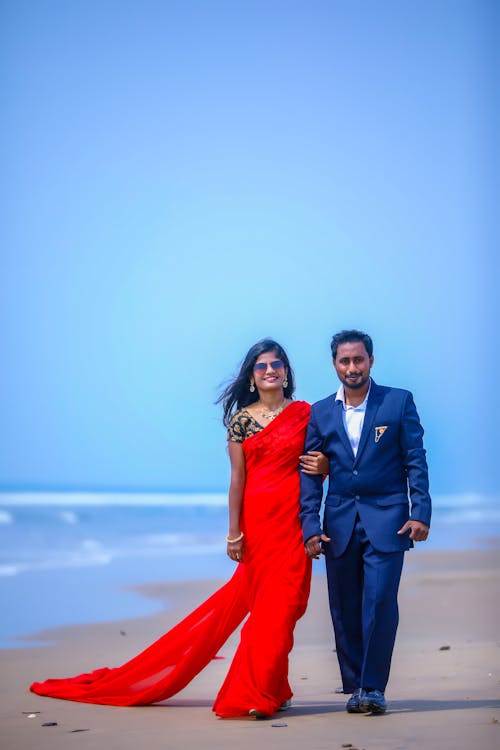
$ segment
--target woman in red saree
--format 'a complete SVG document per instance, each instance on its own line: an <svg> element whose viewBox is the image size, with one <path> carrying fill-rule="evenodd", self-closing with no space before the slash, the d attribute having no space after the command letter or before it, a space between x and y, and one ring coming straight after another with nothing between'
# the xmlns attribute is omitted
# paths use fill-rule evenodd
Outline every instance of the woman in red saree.
<svg viewBox="0 0 500 750"><path fill-rule="evenodd" d="M270 716L292 697L288 679L288 656L293 644L293 629L306 608L310 588L311 560L305 555L298 515L299 480L298 467L309 415L309 405L305 402L292 402L293 374L285 352L275 341L265 339L250 349L237 376L221 396L228 433L231 475L227 553L238 565L232 578L194 611L139 655L117 668L103 668L71 678L49 680L31 685L31 690L40 695L90 703L126 706L153 704L169 698L186 686L215 656L230 635L249 613L241 632L241 640L225 680L212 708L219 717L227 718L245 715ZM307 472L320 474L325 468L319 453L302 462Z"/></svg>

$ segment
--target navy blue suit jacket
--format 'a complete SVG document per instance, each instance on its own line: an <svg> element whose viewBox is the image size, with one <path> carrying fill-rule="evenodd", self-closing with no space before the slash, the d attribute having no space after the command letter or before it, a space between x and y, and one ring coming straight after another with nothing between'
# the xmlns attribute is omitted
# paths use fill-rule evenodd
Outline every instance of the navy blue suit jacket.
<svg viewBox="0 0 500 750"><path fill-rule="evenodd" d="M314 535L324 533L331 538L331 550L336 558L343 553L349 541L358 513L371 544L380 552L394 552L408 549L411 545L408 534L399 536L397 532L409 518L411 509L411 518L430 525L431 511L427 466L423 444L423 431L411 393L405 390L379 386L372 380L358 451L355 458L343 421L343 402L335 400L336 393L312 405L304 451L319 450L326 454L331 462L322 528L320 513L323 492L321 476L313 476L301 473L300 517L305 541Z"/></svg>

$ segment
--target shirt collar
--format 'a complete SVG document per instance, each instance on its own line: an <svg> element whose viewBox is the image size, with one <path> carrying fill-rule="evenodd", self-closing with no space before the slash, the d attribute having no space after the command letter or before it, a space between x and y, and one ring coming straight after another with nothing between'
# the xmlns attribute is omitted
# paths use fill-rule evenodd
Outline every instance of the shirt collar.
<svg viewBox="0 0 500 750"><path fill-rule="evenodd" d="M343 384L341 383L337 391L335 401L341 401L344 409L345 410L349 409L366 410L367 401L370 393L372 381L370 377L369 383L369 387L367 393L363 402L356 407L346 405L345 400L345 393Z"/></svg>

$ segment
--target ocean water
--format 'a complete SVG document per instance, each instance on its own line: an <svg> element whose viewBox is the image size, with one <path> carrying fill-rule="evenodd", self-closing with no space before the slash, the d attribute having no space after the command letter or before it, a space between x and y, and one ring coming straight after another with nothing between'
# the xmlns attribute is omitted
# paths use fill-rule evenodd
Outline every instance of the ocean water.
<svg viewBox="0 0 500 750"><path fill-rule="evenodd" d="M235 568L225 553L225 535L227 531L227 500L225 494L52 494L0 493L0 594L3 615L0 619L0 647L24 647L38 643L32 636L48 628L88 622L113 621L160 612L164 604L143 597L127 587L150 582L229 578ZM434 513L430 539L420 549L482 548L500 545L500 504L497 498L469 495L434 497ZM324 572L321 561L315 563L315 572Z"/></svg>

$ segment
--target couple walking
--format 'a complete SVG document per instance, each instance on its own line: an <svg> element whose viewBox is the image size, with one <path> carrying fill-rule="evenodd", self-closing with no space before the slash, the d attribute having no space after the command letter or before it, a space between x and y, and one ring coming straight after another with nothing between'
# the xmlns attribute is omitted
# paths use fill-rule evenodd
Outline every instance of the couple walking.
<svg viewBox="0 0 500 750"><path fill-rule="evenodd" d="M310 407L305 401L293 401L294 375L285 351L277 342L265 338L248 351L237 376L221 394L231 467L227 555L238 564L232 578L188 616L140 654L116 669L105 667L84 675L32 684L31 690L41 695L91 703L128 706L150 704L167 699L185 687L217 653L232 632L247 618L241 630L240 643L212 709L221 718L249 715L264 719L289 703L292 693L288 680L288 661L295 624L305 611L309 593L312 559L325 554L330 606L344 693L350 695L345 709L350 713L386 711L385 692L398 622L397 594L405 550L427 538L431 510L422 430L411 392L377 385L370 377L374 351L370 336L353 330L337 333L331 341L333 364L341 384L337 392ZM329 479L322 522L320 515L325 474Z"/></svg>

